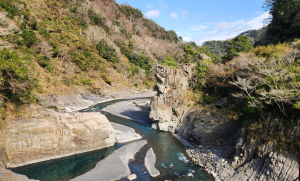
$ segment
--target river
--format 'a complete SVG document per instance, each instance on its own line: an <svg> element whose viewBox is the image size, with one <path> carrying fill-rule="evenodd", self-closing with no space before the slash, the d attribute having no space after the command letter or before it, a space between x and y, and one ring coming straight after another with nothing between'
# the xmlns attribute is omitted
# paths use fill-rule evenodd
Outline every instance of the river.
<svg viewBox="0 0 300 181"><path fill-rule="evenodd" d="M102 113L106 115L109 121L113 122L134 128L136 132L142 135L143 139L147 140L148 144L137 153L135 159L129 165L131 172L137 175L137 180L145 181L150 180L195 180L208 181L213 180L211 176L207 175L201 168L193 163L188 157L183 146L171 133L165 132L160 132L150 129L149 118L145 118L145 123L136 122L107 113ZM14 172L25 175L29 178L44 181L58 181L69 180L85 173L94 168L96 164L117 149L126 144L116 144L112 147L107 148L96 151L75 155L63 158L39 163L12 169ZM155 167L160 171L161 175L152 179L142 163L146 152L151 146L157 158ZM83 112L100 111L107 106L124 100L115 100L96 105L81 111Z"/></svg>

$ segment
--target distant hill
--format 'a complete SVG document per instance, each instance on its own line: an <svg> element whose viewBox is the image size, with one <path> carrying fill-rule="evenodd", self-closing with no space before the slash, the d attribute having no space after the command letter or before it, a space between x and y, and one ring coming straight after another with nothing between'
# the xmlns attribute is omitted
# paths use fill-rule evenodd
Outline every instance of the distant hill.
<svg viewBox="0 0 300 181"><path fill-rule="evenodd" d="M226 54L225 51L227 47L228 43L231 39L227 40L219 40L207 41L203 43L203 46L209 51L215 54L220 57L224 56ZM250 30L243 32L240 34L238 35L242 35L245 36L250 37L250 40L253 46L259 39L260 39L265 31L265 28L261 28L263 29L254 30Z"/></svg>

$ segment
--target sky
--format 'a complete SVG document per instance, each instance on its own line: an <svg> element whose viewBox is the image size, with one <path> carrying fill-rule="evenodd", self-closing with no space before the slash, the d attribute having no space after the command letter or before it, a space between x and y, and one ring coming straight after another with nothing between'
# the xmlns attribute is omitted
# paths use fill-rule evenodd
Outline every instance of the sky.
<svg viewBox="0 0 300 181"><path fill-rule="evenodd" d="M259 29L266 25L265 19L270 17L269 13L262 8L264 4L265 0L184 0L115 0L119 4L125 3L141 10L146 17L153 20L167 30L173 30L177 32L178 36L182 36L184 41L193 41L200 45L205 41L214 40L224 40L232 38L245 31L253 29Z"/></svg>

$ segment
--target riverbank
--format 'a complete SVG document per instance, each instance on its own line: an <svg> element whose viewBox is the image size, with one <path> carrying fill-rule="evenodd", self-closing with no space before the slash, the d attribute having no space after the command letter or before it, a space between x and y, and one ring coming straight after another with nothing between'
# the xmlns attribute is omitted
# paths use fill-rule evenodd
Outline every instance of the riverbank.
<svg viewBox="0 0 300 181"><path fill-rule="evenodd" d="M76 111L82 110L94 105L98 104L115 100L126 99L140 98L147 97L151 97L156 94L155 93L154 91L150 90L143 90L139 92L134 91L125 89L118 92L107 92L105 95L101 95L90 92L79 92L71 94L65 95L56 95L38 96L39 100L39 103L45 108L49 108L54 109L58 112L70 113Z"/></svg>
<svg viewBox="0 0 300 181"><path fill-rule="evenodd" d="M137 92L126 90L122 92L116 92L103 96L90 93L82 94L75 94L55 96L50 96L41 98L39 103L43 106L37 105L30 105L22 117L17 119L10 120L3 130L5 137L10 143L0 150L3 153L7 153L1 160L0 166L4 167L13 168L35 163L39 163L48 160L56 159L100 149L111 146L117 141L117 143L123 143L137 140L143 138L129 127L126 131L117 129L121 127L118 125L115 131L111 131L112 127L108 125L103 128L104 118L100 117L99 119L95 118L91 121L88 115L99 114L101 113L90 113L86 114L80 113L75 113L79 110L84 109L102 102L120 99L129 99L137 97L151 97L155 92L148 90ZM97 140L97 136L102 141L97 143L93 142ZM101 134L104 130L105 134Z"/></svg>
<svg viewBox="0 0 300 181"><path fill-rule="evenodd" d="M149 117L150 101L149 99L142 99L140 100L131 100L119 102L106 107L103 109L101 110L109 113L123 118L131 120L148 124L151 124L152 122Z"/></svg>
<svg viewBox="0 0 300 181"><path fill-rule="evenodd" d="M128 164L130 159L134 159L134 155L145 145L147 144L147 140L143 140L128 144L120 148L98 163L97 164L95 168L88 172L84 174L73 179L71 180L74 181L109 181L118 180L130 176L131 174Z"/></svg>

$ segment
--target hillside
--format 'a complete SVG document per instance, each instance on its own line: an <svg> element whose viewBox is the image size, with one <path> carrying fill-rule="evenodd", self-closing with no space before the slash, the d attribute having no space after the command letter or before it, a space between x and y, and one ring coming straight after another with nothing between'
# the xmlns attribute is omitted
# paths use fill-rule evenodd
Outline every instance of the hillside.
<svg viewBox="0 0 300 181"><path fill-rule="evenodd" d="M127 4L118 4L113 0L68 0L64 1L54 0L45 1L33 0L2 0L0 4L0 28L1 58L0 69L2 73L0 77L0 98L2 108L8 108L7 104L18 105L37 102L37 95L52 94L65 94L77 90L92 89L96 91L105 86L110 86L115 90L119 90L125 87L138 90L154 87L155 82L154 75L157 63L170 62L176 65L181 62L196 61L199 53L208 51L195 45L192 52L186 52L186 48L191 46L182 42L173 30L166 30L155 22L144 17L141 11ZM192 53L192 57L187 57Z"/></svg>
<svg viewBox="0 0 300 181"><path fill-rule="evenodd" d="M209 51L215 54L220 57L226 55L225 51L227 47L229 42L231 39L229 40L223 40L225 41L217 40L207 41L203 43L203 46ZM249 30L241 33L238 35L242 35L250 38L250 41L253 46L260 38L261 38L265 31L265 28L261 28L263 29L253 30Z"/></svg>

